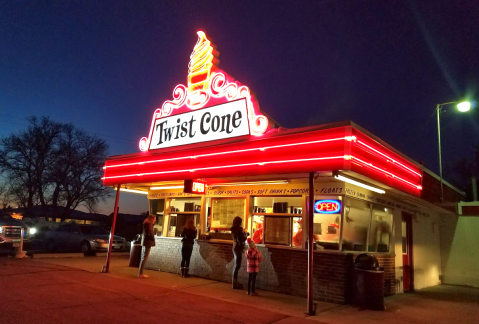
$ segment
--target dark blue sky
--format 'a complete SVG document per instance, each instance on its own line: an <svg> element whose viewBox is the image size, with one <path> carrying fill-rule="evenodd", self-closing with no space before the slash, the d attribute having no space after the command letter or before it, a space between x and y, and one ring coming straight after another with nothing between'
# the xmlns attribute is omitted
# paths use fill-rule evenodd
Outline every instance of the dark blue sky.
<svg viewBox="0 0 479 324"><path fill-rule="evenodd" d="M24 129L28 115L45 115L62 122L70 122L107 140L112 155L138 152L138 140L147 134L153 111L171 97L173 89L178 83L186 84L189 58L197 38L196 31L203 30L218 47L222 69L256 92L261 108L285 127L291 128L347 120L352 120L417 161L423 161L428 169L438 172L435 104L459 99L465 95L477 99L479 92L479 4L475 1L436 1L432 0L410 1L305 1L0 1L0 137ZM452 107L441 117L444 165L459 157L471 156L473 145L479 142L479 113L459 114Z"/></svg>

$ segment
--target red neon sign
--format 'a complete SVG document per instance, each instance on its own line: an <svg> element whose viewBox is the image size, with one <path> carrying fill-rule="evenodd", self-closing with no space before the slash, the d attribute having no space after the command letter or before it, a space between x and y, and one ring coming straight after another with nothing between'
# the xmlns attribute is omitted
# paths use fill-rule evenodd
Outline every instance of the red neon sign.
<svg viewBox="0 0 479 324"><path fill-rule="evenodd" d="M201 194L205 194L206 192L206 183L202 181L196 180L184 180L184 193Z"/></svg>
<svg viewBox="0 0 479 324"><path fill-rule="evenodd" d="M189 178L194 174L196 178L212 178L235 175L239 176L301 172L332 170L350 170L382 182L386 185L417 195L421 190L422 171L418 166L402 157L392 150L375 142L372 138L349 126L330 129L300 132L294 131L275 136L265 137L255 141L245 141L217 146L197 147L186 150L165 152L161 154L140 154L106 160L103 180L105 185L113 185L121 183L137 183L164 180L175 180Z"/></svg>
<svg viewBox="0 0 479 324"><path fill-rule="evenodd" d="M252 94L247 86L242 85L217 67L219 61L216 57L220 54L215 49L214 45L208 40L204 32L198 31L198 40L190 57L188 73L188 87L182 84L177 85L174 89L173 94L173 100L168 100L163 103L162 107L155 110L150 127L149 137L140 138L139 147L141 151L148 151L150 146L151 136L156 120L173 114L177 114L194 110L235 100L242 98L246 98L250 132L252 135L259 136L265 133L269 125L267 117L260 114L259 105L256 97Z"/></svg>

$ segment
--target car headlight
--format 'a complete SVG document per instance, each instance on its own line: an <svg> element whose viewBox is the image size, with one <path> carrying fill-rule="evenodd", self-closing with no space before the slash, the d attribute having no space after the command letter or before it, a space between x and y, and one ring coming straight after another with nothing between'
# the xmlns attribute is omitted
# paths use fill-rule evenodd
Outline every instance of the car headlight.
<svg viewBox="0 0 479 324"><path fill-rule="evenodd" d="M93 242L96 243L103 244L108 243L108 241L103 239L94 239Z"/></svg>

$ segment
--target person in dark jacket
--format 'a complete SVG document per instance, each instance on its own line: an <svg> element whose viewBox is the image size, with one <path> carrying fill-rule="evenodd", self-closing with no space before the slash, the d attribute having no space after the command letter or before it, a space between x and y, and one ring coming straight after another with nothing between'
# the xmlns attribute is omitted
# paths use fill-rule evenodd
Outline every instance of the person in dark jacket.
<svg viewBox="0 0 479 324"><path fill-rule="evenodd" d="M236 216L233 221L233 225L230 229L233 237L233 244L234 264L232 276L233 276L232 281L232 289L243 289L243 285L238 282L238 273L241 266L243 252L245 245L246 238L246 234L241 226L242 222L242 217Z"/></svg>
<svg viewBox="0 0 479 324"><path fill-rule="evenodd" d="M147 261L150 251L152 246L155 246L155 239L154 234L153 227L156 221L156 216L151 214L143 221L143 229L141 245L142 245L142 252L140 264L139 269L138 277L143 278L148 278L148 276L143 273L144 266Z"/></svg>
<svg viewBox="0 0 479 324"><path fill-rule="evenodd" d="M181 233L182 241L182 247L181 251L182 255L182 259L180 268L182 277L189 277L189 266L192 253L193 249L194 241L197 235L197 231L194 225L193 218L188 218L186 223Z"/></svg>

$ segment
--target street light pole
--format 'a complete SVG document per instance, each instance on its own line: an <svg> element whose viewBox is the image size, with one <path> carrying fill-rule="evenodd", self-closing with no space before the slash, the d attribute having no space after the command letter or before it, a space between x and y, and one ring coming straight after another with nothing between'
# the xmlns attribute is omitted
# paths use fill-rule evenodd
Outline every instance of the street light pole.
<svg viewBox="0 0 479 324"><path fill-rule="evenodd" d="M443 202L443 184L442 167L442 163L441 144L440 123L440 114L442 105L441 104L437 104L436 109L437 115L437 119L438 139L438 145L439 159L439 163L440 183L440 191L441 189L440 201Z"/></svg>
<svg viewBox="0 0 479 324"><path fill-rule="evenodd" d="M443 191L443 185L442 164L441 144L440 121L440 114L442 111L442 107L445 105L453 104L458 103L457 107L460 112L466 112L470 110L470 106L471 106L470 102L464 101L466 102L453 101L455 102L450 102L439 104L438 103L436 107L437 117L438 141L439 162L440 184L441 193L440 197L440 201L443 202L444 198Z"/></svg>

